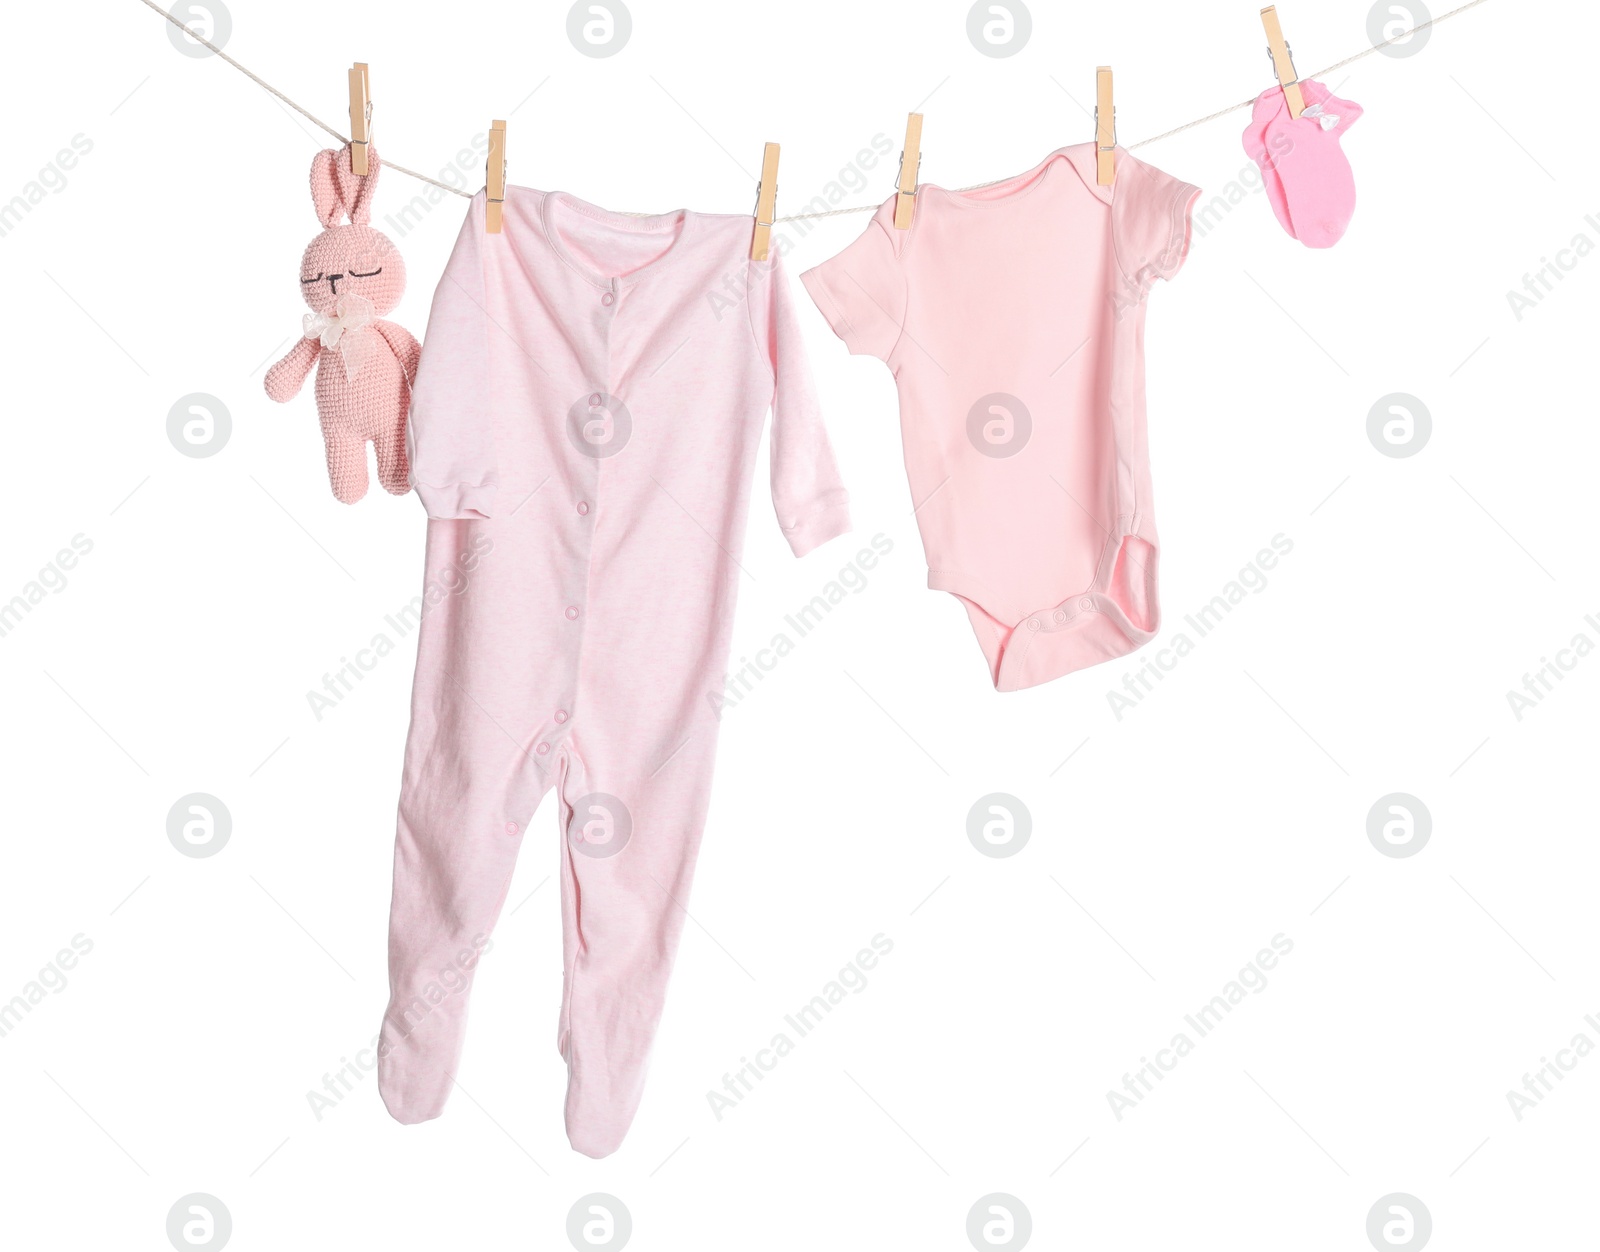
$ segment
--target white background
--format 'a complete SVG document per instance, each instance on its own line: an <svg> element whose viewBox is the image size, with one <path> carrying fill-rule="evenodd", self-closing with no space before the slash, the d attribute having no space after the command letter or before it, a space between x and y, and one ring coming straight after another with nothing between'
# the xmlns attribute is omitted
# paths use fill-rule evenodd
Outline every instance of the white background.
<svg viewBox="0 0 1600 1252"><path fill-rule="evenodd" d="M415 642L384 622L420 591L424 515L413 498L332 499L310 390L285 407L264 398L261 372L299 332L298 256L314 232L306 168L327 137L218 60L182 56L138 0L100 0L67 28L42 9L6 40L0 201L25 190L81 134L93 147L0 241L8 387L0 602L22 593L78 534L93 548L0 642L7 828L0 878L0 1002L22 993L78 934L94 946L0 1041L6 1244L163 1250L173 1202L202 1191L227 1206L236 1249L564 1247L568 1209L588 1192L617 1196L633 1216L632 1248L965 1248L968 1209L998 1191L1027 1206L1036 1247L1365 1249L1368 1210L1392 1191L1422 1200L1441 1250L1591 1246L1600 1058L1585 1058L1518 1121L1506 1095L1580 1033L1600 1044L1593 808L1597 658L1586 658L1519 722L1505 694L1581 632L1600 644L1594 551L1596 259L1588 257L1519 321L1506 294L1581 234L1600 244L1590 61L1600 30L1589 6L1489 3L1439 27L1415 56L1373 55L1327 81L1367 111L1345 140L1361 196L1349 235L1330 253L1295 244L1253 193L1198 239L1182 275L1151 297L1149 400L1166 629L1145 653L1018 694L995 695L959 603L925 588L888 371L845 351L796 287L857 530L797 563L757 486L734 655L752 654L881 532L892 554L726 718L713 803L683 943L643 1105L624 1148L604 1162L573 1154L562 1134L556 817L545 804L477 984L460 1089L440 1121L404 1128L388 1119L369 1074L318 1120L307 1095L374 1038L384 1003L392 837ZM1272 83L1255 2L1036 6L1029 44L1009 59L975 52L960 4L635 4L629 45L604 60L574 50L561 6L232 0L230 54L342 129L348 63L371 62L380 153L436 174L496 117L509 117L511 179L625 210L746 210L766 139L782 141L780 214L828 190L880 133L892 153L838 202L871 205L888 194L907 110L925 111L923 179L953 187L1010 175L1089 137L1095 65L1116 66L1120 138L1128 144L1251 96ZM706 1096L880 933L893 953L719 1121ZM1120 1121L1106 1098L1279 933L1294 951ZM1294 551L1120 721L1106 697L1281 533ZM1215 195L1249 173L1240 112L1138 154ZM1287 3L1281 15L1304 74L1369 46L1365 2ZM397 319L418 334L466 202L449 196L397 239L412 277ZM1383 856L1367 838L1368 810L1390 792L1415 795L1432 815L1432 840L1412 858ZM184 857L167 839L168 809L194 791L226 804L233 835L215 857ZM165 433L173 403L199 391L227 405L232 438L211 458L180 456ZM965 829L973 802L1001 791L1027 805L1033 836L1013 857L981 856ZM1367 438L1368 410L1395 391L1425 403L1433 434L1415 457L1383 456ZM305 694L381 631L398 646L320 722ZM839 251L866 223L856 215L788 234L791 276ZM386 171L375 223L425 189Z"/></svg>

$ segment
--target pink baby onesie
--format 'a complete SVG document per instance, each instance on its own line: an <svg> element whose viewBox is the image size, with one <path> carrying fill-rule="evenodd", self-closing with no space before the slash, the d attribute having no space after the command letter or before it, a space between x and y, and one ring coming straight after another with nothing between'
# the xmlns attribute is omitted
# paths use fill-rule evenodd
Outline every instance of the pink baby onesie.
<svg viewBox="0 0 1600 1252"><path fill-rule="evenodd" d="M925 184L918 189L912 228L895 230L893 196L879 209L863 235L833 259L801 275L808 291L852 354L873 355L888 364L898 384L904 457L929 569L928 585L961 598L999 691L1022 689L1125 654L1150 640L1158 628L1157 545L1146 440L1144 340L1146 297L1156 279L1175 276L1187 254L1195 189L1117 149L1114 185L1098 186L1093 144L1058 150L1029 172L972 192L955 192Z"/></svg>
<svg viewBox="0 0 1600 1252"><path fill-rule="evenodd" d="M772 408L771 468L774 509L796 556L849 528L848 505L819 413L782 266L750 261L751 218L680 211L644 219L606 212L564 193L511 188L501 233L486 234L484 193L476 195L434 298L411 411L412 478L428 513L427 582L399 811L390 935L391 996L380 1041L380 1089L390 1113L405 1124L438 1117L454 1084L473 969L500 912L529 817L552 784L560 795L564 986L556 1043L569 1068L565 1126L574 1149L597 1158L617 1149L634 1115L681 928L709 796L718 723L714 710L729 645L754 464L768 408Z"/></svg>

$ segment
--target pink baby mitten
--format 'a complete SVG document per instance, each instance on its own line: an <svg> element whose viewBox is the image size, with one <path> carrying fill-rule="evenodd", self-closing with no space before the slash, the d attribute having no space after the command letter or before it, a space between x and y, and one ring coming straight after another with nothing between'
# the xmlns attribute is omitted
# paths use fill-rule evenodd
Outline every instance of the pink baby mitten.
<svg viewBox="0 0 1600 1252"><path fill-rule="evenodd" d="M1245 150L1262 170L1266 193L1284 230L1310 248L1329 248L1342 237L1355 210L1355 189L1352 170L1339 142L1344 132L1363 114L1360 105L1333 96L1323 84L1309 79L1299 84L1307 106L1299 119L1291 118L1282 87L1271 87L1256 100L1252 118L1243 136Z"/></svg>

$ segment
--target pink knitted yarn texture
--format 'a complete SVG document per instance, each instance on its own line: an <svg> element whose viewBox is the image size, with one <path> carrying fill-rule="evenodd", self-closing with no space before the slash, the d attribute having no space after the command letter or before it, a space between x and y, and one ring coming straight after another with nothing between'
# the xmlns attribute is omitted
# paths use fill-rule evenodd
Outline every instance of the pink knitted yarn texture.
<svg viewBox="0 0 1600 1252"><path fill-rule="evenodd" d="M303 298L320 321L307 327L305 336L266 374L265 389L272 400L286 402L299 393L314 365L317 373L315 392L333 495L347 505L361 499L368 489L367 442L375 445L380 484L393 495L409 491L409 469L405 433L412 386L421 346L405 328L381 318L398 304L404 292L406 273L402 257L389 239L369 225L372 199L381 165L374 149L369 148L369 175L354 174L349 145L340 150L323 150L313 159L310 180L315 210L325 229L307 246L298 275Z"/></svg>

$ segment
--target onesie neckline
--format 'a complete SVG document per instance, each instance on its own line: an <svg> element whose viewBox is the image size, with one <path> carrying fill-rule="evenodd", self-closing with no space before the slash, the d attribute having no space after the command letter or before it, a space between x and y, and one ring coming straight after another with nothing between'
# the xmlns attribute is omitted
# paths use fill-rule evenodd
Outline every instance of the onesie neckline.
<svg viewBox="0 0 1600 1252"><path fill-rule="evenodd" d="M1051 152L1039 163L1027 170L966 191L954 190L930 183L919 186L918 195L928 190L939 193L944 203L963 210L989 210L1019 203L1046 184L1061 161L1071 165L1090 192L1109 205L1115 186L1100 187L1095 172L1095 144L1086 143L1061 147ZM1131 157L1127 150L1119 146L1114 150L1118 164ZM995 191L1011 186L1018 188L993 195Z"/></svg>
<svg viewBox="0 0 1600 1252"><path fill-rule="evenodd" d="M639 216L609 211L564 191L544 192L539 210L540 227L547 243L560 259L591 283L606 290L635 283L645 276L668 267L678 259L699 214L682 208L659 214ZM609 275L593 269L570 252L551 219L551 207L558 202L563 207L611 228L644 235L677 226L677 235L665 250L654 258L625 275Z"/></svg>

